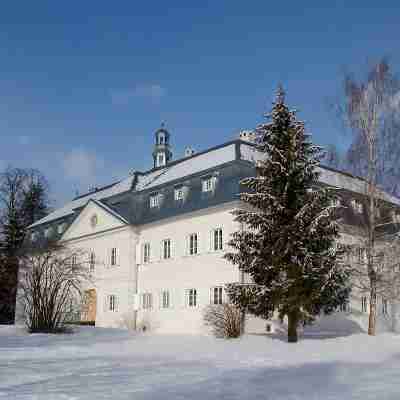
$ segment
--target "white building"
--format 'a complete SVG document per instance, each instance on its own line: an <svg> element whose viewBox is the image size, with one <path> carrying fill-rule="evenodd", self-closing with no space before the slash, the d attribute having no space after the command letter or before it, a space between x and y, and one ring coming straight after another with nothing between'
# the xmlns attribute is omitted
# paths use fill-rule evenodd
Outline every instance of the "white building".
<svg viewBox="0 0 400 400"><path fill-rule="evenodd" d="M146 172L132 172L123 180L78 197L31 226L32 240L39 240L41 235L62 241L67 245L89 251L89 267L94 278L93 283L87 290L91 311L83 318L95 320L97 326L108 327L133 326L166 332L204 332L202 310L205 305L222 303L225 298L223 284L243 280L237 268L222 258L230 235L239 228L230 212L239 207L240 179L255 174L254 161L258 157L254 145L244 137L199 153L189 149L183 158L171 161L170 134L162 127L155 133L154 168ZM342 198L342 240L347 243L357 242L362 235L358 228L364 212L363 203L364 184L362 180L345 173L321 167L321 183L339 188ZM265 321L249 319L247 329L265 328ZM386 202L395 210L399 204L398 200L383 193ZM363 312L364 308L363 298L356 298L352 307Z"/></svg>

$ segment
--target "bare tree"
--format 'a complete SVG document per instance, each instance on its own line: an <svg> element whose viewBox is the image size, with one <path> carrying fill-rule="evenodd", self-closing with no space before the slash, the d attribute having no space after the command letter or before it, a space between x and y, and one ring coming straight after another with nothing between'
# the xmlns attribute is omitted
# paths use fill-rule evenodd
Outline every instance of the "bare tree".
<svg viewBox="0 0 400 400"><path fill-rule="evenodd" d="M48 244L43 246L31 249L24 255L20 257L19 291L18 300L25 318L25 322L30 332L58 332L64 328L65 323L68 319L68 315L70 304L79 301L82 296L82 285L90 279L87 254L80 250L73 250L53 244Z"/></svg>
<svg viewBox="0 0 400 400"><path fill-rule="evenodd" d="M0 320L12 321L14 317L18 270L18 254L23 244L28 226L37 220L45 216L48 210L48 193L49 191L47 182L43 175L38 171L33 169L24 169L8 167L4 172L0 173Z"/></svg>
<svg viewBox="0 0 400 400"><path fill-rule="evenodd" d="M377 215L379 211L378 204L381 200L382 194L378 187L378 178L385 172L385 159L392 155L393 148L387 147L387 131L385 127L386 116L393 109L393 97L397 89L397 83L390 71L389 66L385 59L374 65L364 82L359 82L350 75L346 76L344 82L345 101L342 110L353 136L353 140L347 155L347 160L353 167L353 172L357 172L365 178L365 194L368 200L365 225L366 235L365 245L366 251L366 269L367 279L363 282L368 286L370 305L368 331L368 335L375 335L376 329L376 316L377 298L380 276L378 257L376 246Z"/></svg>
<svg viewBox="0 0 400 400"><path fill-rule="evenodd" d="M232 304L225 303L218 305L210 305L205 308L204 313L204 320L205 324L211 328L212 332L216 337L221 338L236 338L241 336L242 332L241 328L242 322L241 312L236 306Z"/></svg>

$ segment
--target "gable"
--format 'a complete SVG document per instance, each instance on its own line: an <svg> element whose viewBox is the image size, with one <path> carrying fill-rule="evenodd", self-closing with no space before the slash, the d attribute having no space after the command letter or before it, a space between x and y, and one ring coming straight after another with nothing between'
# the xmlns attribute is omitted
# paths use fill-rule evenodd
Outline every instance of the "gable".
<svg viewBox="0 0 400 400"><path fill-rule="evenodd" d="M91 234L94 234L125 226L128 224L126 220L108 207L99 202L91 200L87 203L75 220L62 236L60 240L68 240Z"/></svg>

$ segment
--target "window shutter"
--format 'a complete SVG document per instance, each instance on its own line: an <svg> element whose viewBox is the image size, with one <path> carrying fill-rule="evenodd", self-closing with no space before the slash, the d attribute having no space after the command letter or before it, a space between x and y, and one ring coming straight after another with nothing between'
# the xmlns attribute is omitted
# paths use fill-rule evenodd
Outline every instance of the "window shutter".
<svg viewBox="0 0 400 400"><path fill-rule="evenodd" d="M118 246L116 249L116 265L119 266L120 266L120 250Z"/></svg>
<svg viewBox="0 0 400 400"><path fill-rule="evenodd" d="M163 308L163 290L160 290L156 293L158 293L158 308L161 309Z"/></svg>
<svg viewBox="0 0 400 400"><path fill-rule="evenodd" d="M169 289L169 308L173 308L174 307L174 303L173 303L175 299L174 295L174 291L173 289Z"/></svg>
<svg viewBox="0 0 400 400"><path fill-rule="evenodd" d="M104 295L103 310L105 312L109 311L108 310L107 306L108 306L109 301L109 297L107 294L105 297Z"/></svg>
<svg viewBox="0 0 400 400"><path fill-rule="evenodd" d="M105 258L106 260L105 264L106 268L109 268L110 266L111 253L109 248L106 249L106 254Z"/></svg>
<svg viewBox="0 0 400 400"><path fill-rule="evenodd" d="M115 295L114 296L114 311L117 312L118 312L119 308L119 297Z"/></svg>
<svg viewBox="0 0 400 400"><path fill-rule="evenodd" d="M209 291L209 304L213 304L213 292L214 288L212 286Z"/></svg>
<svg viewBox="0 0 400 400"><path fill-rule="evenodd" d="M164 259L164 252L163 254L164 249L163 248L164 242L163 239L160 243L160 251L159 258L160 260Z"/></svg>
<svg viewBox="0 0 400 400"><path fill-rule="evenodd" d="M140 298L139 293L138 295L137 293L133 295L133 310L136 311L140 309Z"/></svg>

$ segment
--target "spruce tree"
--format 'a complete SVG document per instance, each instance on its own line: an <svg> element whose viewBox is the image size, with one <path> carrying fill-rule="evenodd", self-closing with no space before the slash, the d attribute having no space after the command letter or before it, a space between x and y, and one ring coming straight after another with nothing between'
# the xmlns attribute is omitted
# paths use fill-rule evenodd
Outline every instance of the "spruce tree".
<svg viewBox="0 0 400 400"><path fill-rule="evenodd" d="M335 195L333 191L318 184L319 174L317 168L323 155L320 147L313 145L305 131L303 122L297 120L294 111L289 110L285 103L283 91L280 87L271 114L266 117L271 121L256 127L257 146L261 158L256 164L256 175L240 181L244 189L240 197L245 206L233 212L242 229L234 233L229 244L234 250L224 256L253 279L251 284L235 283L227 285L226 289L233 303L251 314L268 319L276 312L281 320L288 318L288 342L297 342L298 325L312 323L320 313L328 314L347 301L349 294L349 275L334 244L339 234L332 204Z"/></svg>

